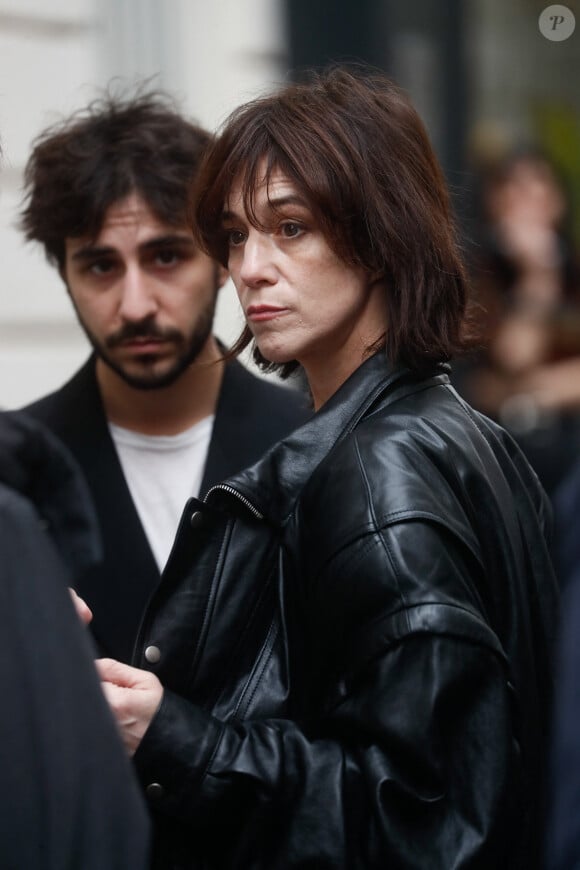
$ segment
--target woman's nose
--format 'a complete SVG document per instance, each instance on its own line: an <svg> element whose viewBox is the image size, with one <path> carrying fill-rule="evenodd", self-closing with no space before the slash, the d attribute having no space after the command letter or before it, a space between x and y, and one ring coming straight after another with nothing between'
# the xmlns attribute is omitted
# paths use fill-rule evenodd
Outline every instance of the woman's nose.
<svg viewBox="0 0 580 870"><path fill-rule="evenodd" d="M240 271L240 278L245 285L251 287L259 286L275 281L276 271L274 256L274 244L267 234L260 232L250 233L244 245L242 261Z"/></svg>

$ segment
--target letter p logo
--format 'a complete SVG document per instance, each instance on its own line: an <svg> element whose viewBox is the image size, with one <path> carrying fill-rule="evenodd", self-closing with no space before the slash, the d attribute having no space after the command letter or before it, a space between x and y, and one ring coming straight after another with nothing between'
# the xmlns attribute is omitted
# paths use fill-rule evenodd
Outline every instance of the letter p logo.
<svg viewBox="0 0 580 870"><path fill-rule="evenodd" d="M575 17L572 11L568 7L558 4L547 7L540 15L538 21L538 26L541 33L544 37L551 41L563 41L570 37L575 29Z"/></svg>

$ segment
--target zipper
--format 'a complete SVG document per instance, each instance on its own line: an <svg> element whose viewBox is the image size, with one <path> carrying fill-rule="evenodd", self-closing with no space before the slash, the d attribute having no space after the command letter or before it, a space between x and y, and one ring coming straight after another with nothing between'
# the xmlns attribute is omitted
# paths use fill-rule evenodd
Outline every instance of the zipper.
<svg viewBox="0 0 580 870"><path fill-rule="evenodd" d="M247 498L234 488L226 484L218 484L211 487L206 494L203 500L206 504L211 493L217 490L221 490L226 492L241 502L252 514L256 518L260 520L264 519L263 515Z"/></svg>

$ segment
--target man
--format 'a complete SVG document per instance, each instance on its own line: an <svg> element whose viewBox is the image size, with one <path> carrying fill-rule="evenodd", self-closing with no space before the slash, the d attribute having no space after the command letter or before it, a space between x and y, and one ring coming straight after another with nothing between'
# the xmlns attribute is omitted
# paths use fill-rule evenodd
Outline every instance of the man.
<svg viewBox="0 0 580 870"><path fill-rule="evenodd" d="M94 353L88 361L62 389L28 406L27 411L50 427L67 445L85 472L100 521L105 551L102 569L86 578L77 590L93 611L92 630L102 652L128 662L145 605L157 587L185 501L259 458L264 451L308 416L300 393L275 386L250 374L238 362L223 362L221 349L211 331L217 294L228 273L196 247L188 220L188 197L210 134L182 118L161 94L142 94L131 100L105 99L43 134L36 141L25 172L27 198L21 221L27 239L42 243L48 258L58 269Z"/></svg>
<svg viewBox="0 0 580 870"><path fill-rule="evenodd" d="M381 75L359 76L339 68L239 108L226 123L201 168L195 220L205 250L229 268L248 324L238 346L252 342L258 360L287 373L301 364L314 402L314 418L254 464L188 506L157 596L149 610L136 646L133 667L106 659L98 663L103 686L154 812L158 866L282 870L303 867L418 870L539 869L544 805L543 778L551 688L551 657L557 590L546 544L549 508L536 476L509 435L467 405L449 385L448 360L465 344L468 289L443 176L420 118L405 96Z"/></svg>
<svg viewBox="0 0 580 870"><path fill-rule="evenodd" d="M4 870L53 870L66 867L81 870L146 870L149 864L149 825L146 808L96 677L92 647L70 601L67 587L98 559L99 549L96 523L80 472L55 437L31 421L12 413L0 415L0 692L3 700L0 716L0 765L3 787L0 803L0 864Z"/></svg>

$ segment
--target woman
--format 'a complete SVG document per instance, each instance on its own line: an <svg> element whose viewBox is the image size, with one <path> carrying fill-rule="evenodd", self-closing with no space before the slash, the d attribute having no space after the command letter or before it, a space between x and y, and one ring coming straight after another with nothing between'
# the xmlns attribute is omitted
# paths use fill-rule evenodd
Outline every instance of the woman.
<svg viewBox="0 0 580 870"><path fill-rule="evenodd" d="M444 868L537 867L541 826L541 767L550 688L549 659L556 593L544 539L546 499L522 455L502 431L467 407L449 386L446 362L462 342L466 289L441 172L417 113L387 80L337 70L244 106L232 116L205 159L195 211L202 245L231 271L248 325L236 350L253 341L255 358L265 369L304 370L316 412L313 420L271 450L261 462L188 504L164 578L142 628L134 669L106 660L99 664L104 687L151 801L157 828L159 866L262 868Z"/></svg>

